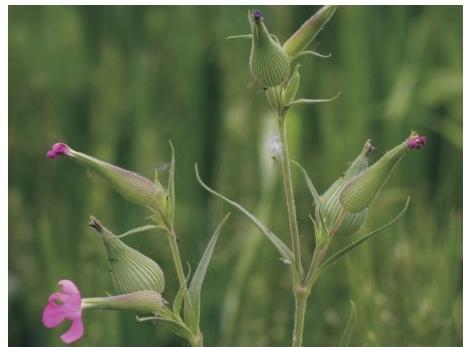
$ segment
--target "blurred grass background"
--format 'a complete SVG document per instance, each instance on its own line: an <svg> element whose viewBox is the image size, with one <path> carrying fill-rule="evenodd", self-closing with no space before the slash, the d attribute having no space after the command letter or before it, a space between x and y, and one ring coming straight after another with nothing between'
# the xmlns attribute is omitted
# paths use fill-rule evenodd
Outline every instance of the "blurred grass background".
<svg viewBox="0 0 465 347"><path fill-rule="evenodd" d="M86 223L92 213L117 234L145 223L146 212L125 202L98 179L66 160L47 161L45 154L52 143L63 140L79 150L149 176L169 161L169 138L175 143L177 159L177 227L181 251L187 262L195 266L217 222L231 209L202 190L193 177L193 163L198 162L205 182L259 214L282 238L289 242L283 193L275 164L263 148L267 137L274 132L272 116L262 92L252 85L248 65L249 43L224 40L227 35L248 33L246 7L9 6L9 346L62 346L58 338L65 328L47 330L41 324L41 309L61 278L74 280L85 296L99 296L112 291L102 246ZM369 137L378 149L374 158L404 139L413 128L428 135L426 150L408 154L372 208L366 229L382 224L399 211L408 194L412 196L411 207L400 221L333 267L314 287L306 323L305 345L335 347L349 313L349 299L356 301L360 318L353 337L353 346L458 346L462 344L462 8L457 6L367 7L341 7L311 47L322 53L332 52L331 59L308 59L302 69L301 97L329 97L342 90L342 95L335 103L294 108L288 118L292 157L304 164L321 193L338 177ZM237 347L290 346L292 305L286 266L265 239L236 211L221 235L204 287L202 323L206 346ZM185 344L163 327L135 322L133 315L113 312L85 312L85 337L75 346L180 346ZM160 233L146 233L128 238L128 242L159 262L167 276L166 298L171 302L177 287L166 241ZM269 29L283 41L319 7L261 7ZM296 171L294 180L305 255L309 259L312 246L312 228L307 216L313 207L303 180ZM338 246L350 240L340 239Z"/></svg>

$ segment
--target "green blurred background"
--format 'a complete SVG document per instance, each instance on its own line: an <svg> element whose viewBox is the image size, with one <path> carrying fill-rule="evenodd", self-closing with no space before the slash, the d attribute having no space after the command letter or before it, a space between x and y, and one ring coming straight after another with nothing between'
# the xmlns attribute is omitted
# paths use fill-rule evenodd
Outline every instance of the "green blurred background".
<svg viewBox="0 0 465 347"><path fill-rule="evenodd" d="M169 138L175 143L177 158L177 225L180 247L186 261L195 266L215 226L230 208L201 189L193 175L193 164L198 161L202 177L210 185L260 215L274 231L289 243L283 193L276 168L264 144L275 131L272 117L262 91L252 84L248 68L249 43L224 40L227 35L248 33L247 7L211 7L9 6L9 346L62 346L59 336L66 327L48 330L41 325L41 309L61 278L73 279L85 296L100 296L112 290L102 245L86 223L92 213L117 234L145 223L146 212L127 203L96 177L66 160L46 160L45 153L54 142L65 141L78 150L152 177L155 168L164 180L169 156ZM369 137L377 148L374 159L417 129L429 137L425 150L408 154L370 211L367 230L384 223L399 211L408 194L412 196L411 206L402 219L387 231L356 250L326 273L314 288L306 322L305 345L335 347L348 316L350 298L357 304L360 318L353 337L353 346L458 346L462 344L462 10L457 6L373 7L341 7L311 46L315 51L333 54L330 59L309 58L301 69L302 85L299 97L330 97L340 90L343 94L334 103L293 108L288 120L291 155L305 166L321 193L342 173ZM235 210L220 238L204 285L202 324L206 346L237 347L290 346L293 301L289 291L288 271L271 245ZM163 327L134 321L133 315L113 312L85 312L85 337L75 346L181 346L186 344ZM176 281L166 240L161 233L148 233L128 237L127 242L157 260L165 271L167 280L166 299L171 302L176 291ZM283 41L319 7L261 7L269 29ZM307 262L312 248L312 228L307 216L313 207L302 177L295 172L296 200ZM332 250L350 240L341 238Z"/></svg>

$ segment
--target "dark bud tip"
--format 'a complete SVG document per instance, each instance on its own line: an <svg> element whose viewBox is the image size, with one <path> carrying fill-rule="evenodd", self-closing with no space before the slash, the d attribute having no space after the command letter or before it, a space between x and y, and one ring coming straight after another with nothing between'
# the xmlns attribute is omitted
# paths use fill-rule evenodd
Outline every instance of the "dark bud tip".
<svg viewBox="0 0 465 347"><path fill-rule="evenodd" d="M260 23L260 22L263 18L261 11L257 10L255 10L252 12L252 16L254 20L257 24Z"/></svg>
<svg viewBox="0 0 465 347"><path fill-rule="evenodd" d="M412 136L407 140L407 147L411 149L420 149L425 146L426 142L426 136L420 134L416 134Z"/></svg>

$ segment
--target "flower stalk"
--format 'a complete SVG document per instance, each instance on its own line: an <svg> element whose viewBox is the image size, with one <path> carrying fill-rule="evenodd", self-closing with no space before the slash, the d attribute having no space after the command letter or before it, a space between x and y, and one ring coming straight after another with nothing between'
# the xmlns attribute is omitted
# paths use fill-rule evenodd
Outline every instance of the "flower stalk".
<svg viewBox="0 0 465 347"><path fill-rule="evenodd" d="M301 281L302 273L301 253L300 244L299 233L293 187L291 173L288 145L285 123L285 112L280 112L277 117L280 141L282 146L282 173L285 191L291 237L292 241L292 247L294 255L294 259L297 272L294 277L297 282Z"/></svg>

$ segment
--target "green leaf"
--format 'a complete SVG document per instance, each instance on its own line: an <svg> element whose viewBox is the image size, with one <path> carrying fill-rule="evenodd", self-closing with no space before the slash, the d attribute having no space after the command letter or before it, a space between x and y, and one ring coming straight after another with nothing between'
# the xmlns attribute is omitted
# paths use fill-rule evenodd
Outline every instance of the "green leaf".
<svg viewBox="0 0 465 347"><path fill-rule="evenodd" d="M256 217L238 203L232 200L231 200L210 188L202 181L199 175L197 164L196 163L195 170L197 179L201 185L203 187L208 191L214 195L220 198L234 207L244 214L248 218L272 243L276 248L282 257L295 267L293 254L286 244L270 230Z"/></svg>
<svg viewBox="0 0 465 347"><path fill-rule="evenodd" d="M299 105L303 104L307 104L324 103L333 101L338 98L341 94L341 92L338 92L334 97L327 99L298 99L288 104L287 106Z"/></svg>
<svg viewBox="0 0 465 347"><path fill-rule="evenodd" d="M175 150L173 144L170 139L169 143L171 150L171 161L169 174L168 185L168 194L170 206L171 221L171 225L173 228L174 224L175 208Z"/></svg>
<svg viewBox="0 0 465 347"><path fill-rule="evenodd" d="M226 37L227 40L234 39L252 39L252 34L245 34L243 35L235 35Z"/></svg>
<svg viewBox="0 0 465 347"><path fill-rule="evenodd" d="M364 242L371 238L391 225L397 221L406 211L408 207L410 201L410 197L408 197L404 206L400 213L392 219L387 223L380 227L368 233L359 239L350 244L334 254L321 264L316 274L317 275L321 273L325 269L329 266L333 264L343 256Z"/></svg>
<svg viewBox="0 0 465 347"><path fill-rule="evenodd" d="M119 235L115 235L116 238L123 238L130 235L146 231L156 229L163 229L164 231L164 228L160 226L154 225L148 224L150 225L146 225L138 227L131 229L124 233Z"/></svg>
<svg viewBox="0 0 465 347"><path fill-rule="evenodd" d="M351 309L348 322L347 323L343 333L339 342L338 347L348 347L351 340L352 335L357 321L357 311L355 303L351 300L350 302L351 306Z"/></svg>
<svg viewBox="0 0 465 347"><path fill-rule="evenodd" d="M329 58L332 56L331 53L330 53L326 55L313 51L303 51L292 57L293 62L303 57L308 56L314 56L320 58Z"/></svg>
<svg viewBox="0 0 465 347"><path fill-rule="evenodd" d="M320 197L309 176L305 169L297 162L296 161L292 161L301 171L304 176L305 181L310 192L312 196L315 203L316 204L318 205L320 201Z"/></svg>
<svg viewBox="0 0 465 347"><path fill-rule="evenodd" d="M193 308L194 322L193 321L194 326L190 327L196 334L199 330L200 318L200 312L201 292L203 283L211 258L220 233L222 227L228 218L230 214L229 212L223 219L214 231L213 235L210 240L198 265L196 270L193 275L192 280L189 287L189 295L190 295Z"/></svg>

